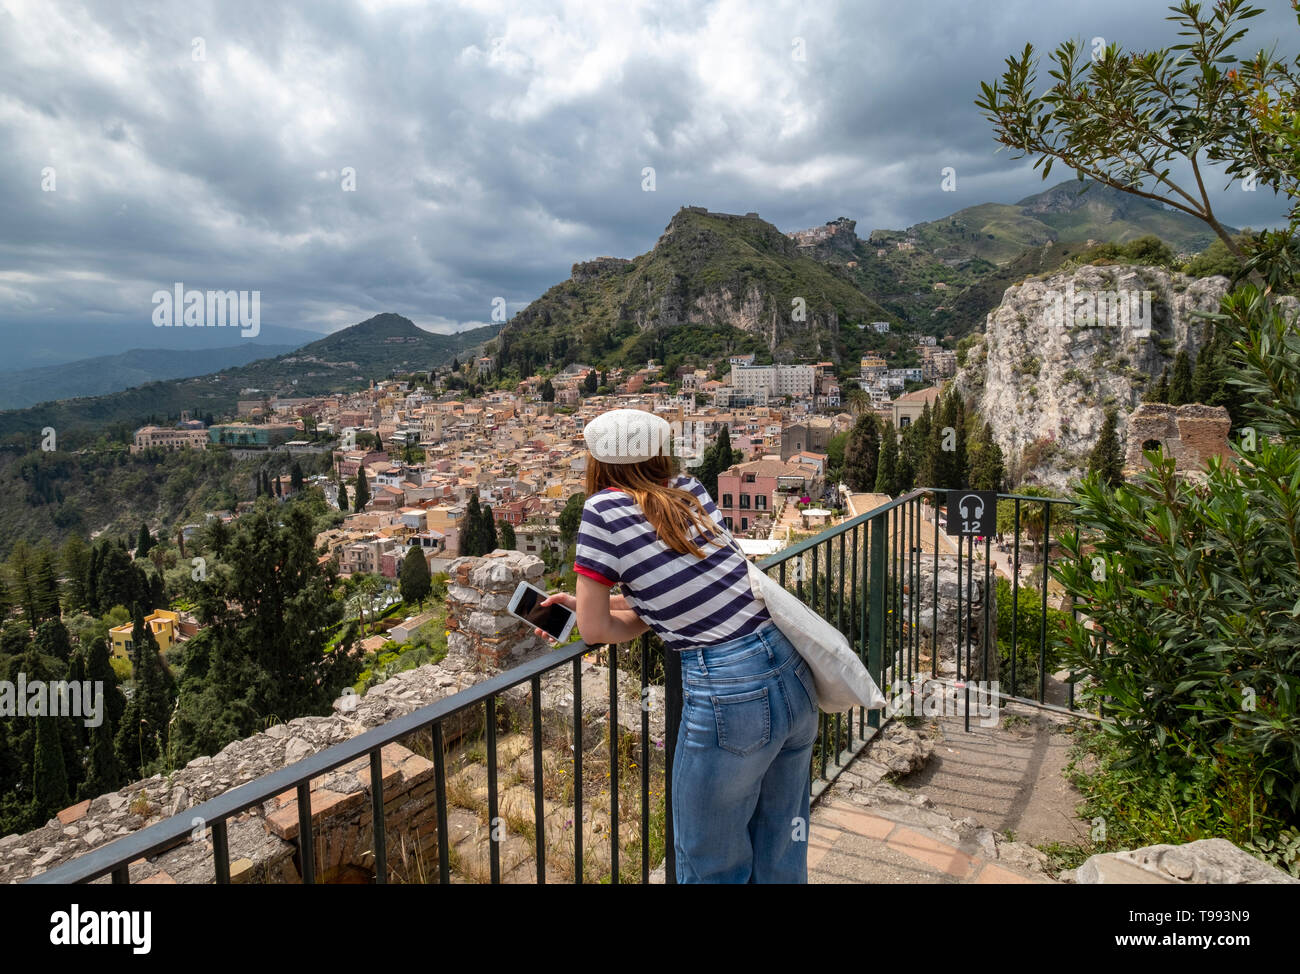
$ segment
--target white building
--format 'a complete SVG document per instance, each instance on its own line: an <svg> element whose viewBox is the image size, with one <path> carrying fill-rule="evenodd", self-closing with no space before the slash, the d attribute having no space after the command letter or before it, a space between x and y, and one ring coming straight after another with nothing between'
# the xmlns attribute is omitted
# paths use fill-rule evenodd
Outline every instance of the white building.
<svg viewBox="0 0 1300 974"><path fill-rule="evenodd" d="M811 365L777 365L749 366L731 365L730 385L742 396L791 396L797 398L811 396L815 386L815 371Z"/></svg>

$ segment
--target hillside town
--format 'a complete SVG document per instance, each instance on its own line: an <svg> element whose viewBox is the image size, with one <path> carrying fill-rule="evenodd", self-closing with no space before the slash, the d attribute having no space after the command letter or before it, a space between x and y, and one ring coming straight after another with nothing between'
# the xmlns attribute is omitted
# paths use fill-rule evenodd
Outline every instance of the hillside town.
<svg viewBox="0 0 1300 974"><path fill-rule="evenodd" d="M560 559L564 549L558 519L570 497L583 491L586 450L581 431L592 418L611 408L635 408L661 415L674 428L674 449L689 470L724 428L742 460L719 474L716 503L727 525L751 554L771 554L795 532L815 532L832 523L832 511L846 510L838 485L827 483L829 441L852 427L857 417L845 405L833 363L755 365L753 354L732 356L720 369L724 382L697 368L669 379L653 360L637 370L612 370L602 376L609 394L587 393L601 373L579 362L546 379L532 375L512 391L496 390L465 400L446 390L449 368L436 369L423 381L388 378L352 395L294 399L256 396L256 389L239 402L235 422L206 424L187 415L174 427L145 426L136 432L131 450L224 447L246 457L276 449L292 455L330 453L332 474L308 478L338 507L340 483L353 499L358 477L365 476L367 503L344 517L342 524L316 538L323 559L334 559L342 576L368 572L396 579L403 557L418 547L432 573L444 570L462 551L462 532L471 495L513 530L517 551ZM863 356L854 407L904 429L940 396L938 385L903 393L904 386L951 374L956 361L930 339L921 343L922 368L888 369L883 358ZM240 510L208 512L230 521ZM491 361L484 356L469 365L486 370ZM287 498L293 487L281 483L277 494ZM543 397L544 383L554 389L551 401Z"/></svg>

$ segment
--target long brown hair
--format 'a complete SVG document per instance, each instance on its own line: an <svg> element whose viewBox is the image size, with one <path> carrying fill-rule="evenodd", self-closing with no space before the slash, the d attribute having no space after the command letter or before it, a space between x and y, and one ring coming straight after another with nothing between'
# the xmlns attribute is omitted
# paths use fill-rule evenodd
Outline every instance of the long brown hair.
<svg viewBox="0 0 1300 974"><path fill-rule="evenodd" d="M672 550L702 558L707 557L707 551L696 547L688 538L688 528L691 524L712 544L723 546L726 542L717 530L717 524L695 494L681 488L665 486L678 472L678 459L672 456L658 456L633 464L610 464L599 461L588 452L585 483L587 497L609 487L618 487L632 495L661 540Z"/></svg>

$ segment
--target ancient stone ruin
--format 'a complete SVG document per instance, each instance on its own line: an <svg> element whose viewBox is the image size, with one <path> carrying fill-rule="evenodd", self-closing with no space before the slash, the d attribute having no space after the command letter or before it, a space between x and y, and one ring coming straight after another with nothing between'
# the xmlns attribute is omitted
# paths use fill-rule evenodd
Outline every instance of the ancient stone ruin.
<svg viewBox="0 0 1300 974"><path fill-rule="evenodd" d="M1228 460L1231 454L1226 441L1232 424L1226 408L1193 403L1176 407L1164 404L1143 403L1129 416L1127 422L1127 448L1125 466L1131 470L1139 470L1149 466L1143 454L1144 450L1161 449L1165 456L1174 457L1177 471L1190 473L1202 471L1210 457L1215 456Z"/></svg>

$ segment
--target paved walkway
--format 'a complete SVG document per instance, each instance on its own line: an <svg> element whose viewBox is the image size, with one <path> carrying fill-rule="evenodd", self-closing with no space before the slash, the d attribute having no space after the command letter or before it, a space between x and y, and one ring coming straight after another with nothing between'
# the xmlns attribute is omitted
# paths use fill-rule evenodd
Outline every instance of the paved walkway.
<svg viewBox="0 0 1300 974"><path fill-rule="evenodd" d="M971 848L971 842L918 825L908 825L898 819L897 812L862 808L845 801L835 800L819 804L812 815L809 857L809 882L820 884L855 883L971 883L976 884L1049 883L1053 881L1022 867L1011 867Z"/></svg>
<svg viewBox="0 0 1300 974"><path fill-rule="evenodd" d="M961 717L939 718L914 730L892 732L895 739L881 745L888 757L877 753L876 742L854 760L816 804L810 819L809 883L1054 883L1043 854L1033 846L1051 841L1078 842L1080 824L1074 810L1081 798L1063 776L1069 746L1061 718L1018 707L1019 719L990 727L973 726L965 733ZM883 759L899 770L898 753L907 743L903 734L921 741L925 766L890 783Z"/></svg>

